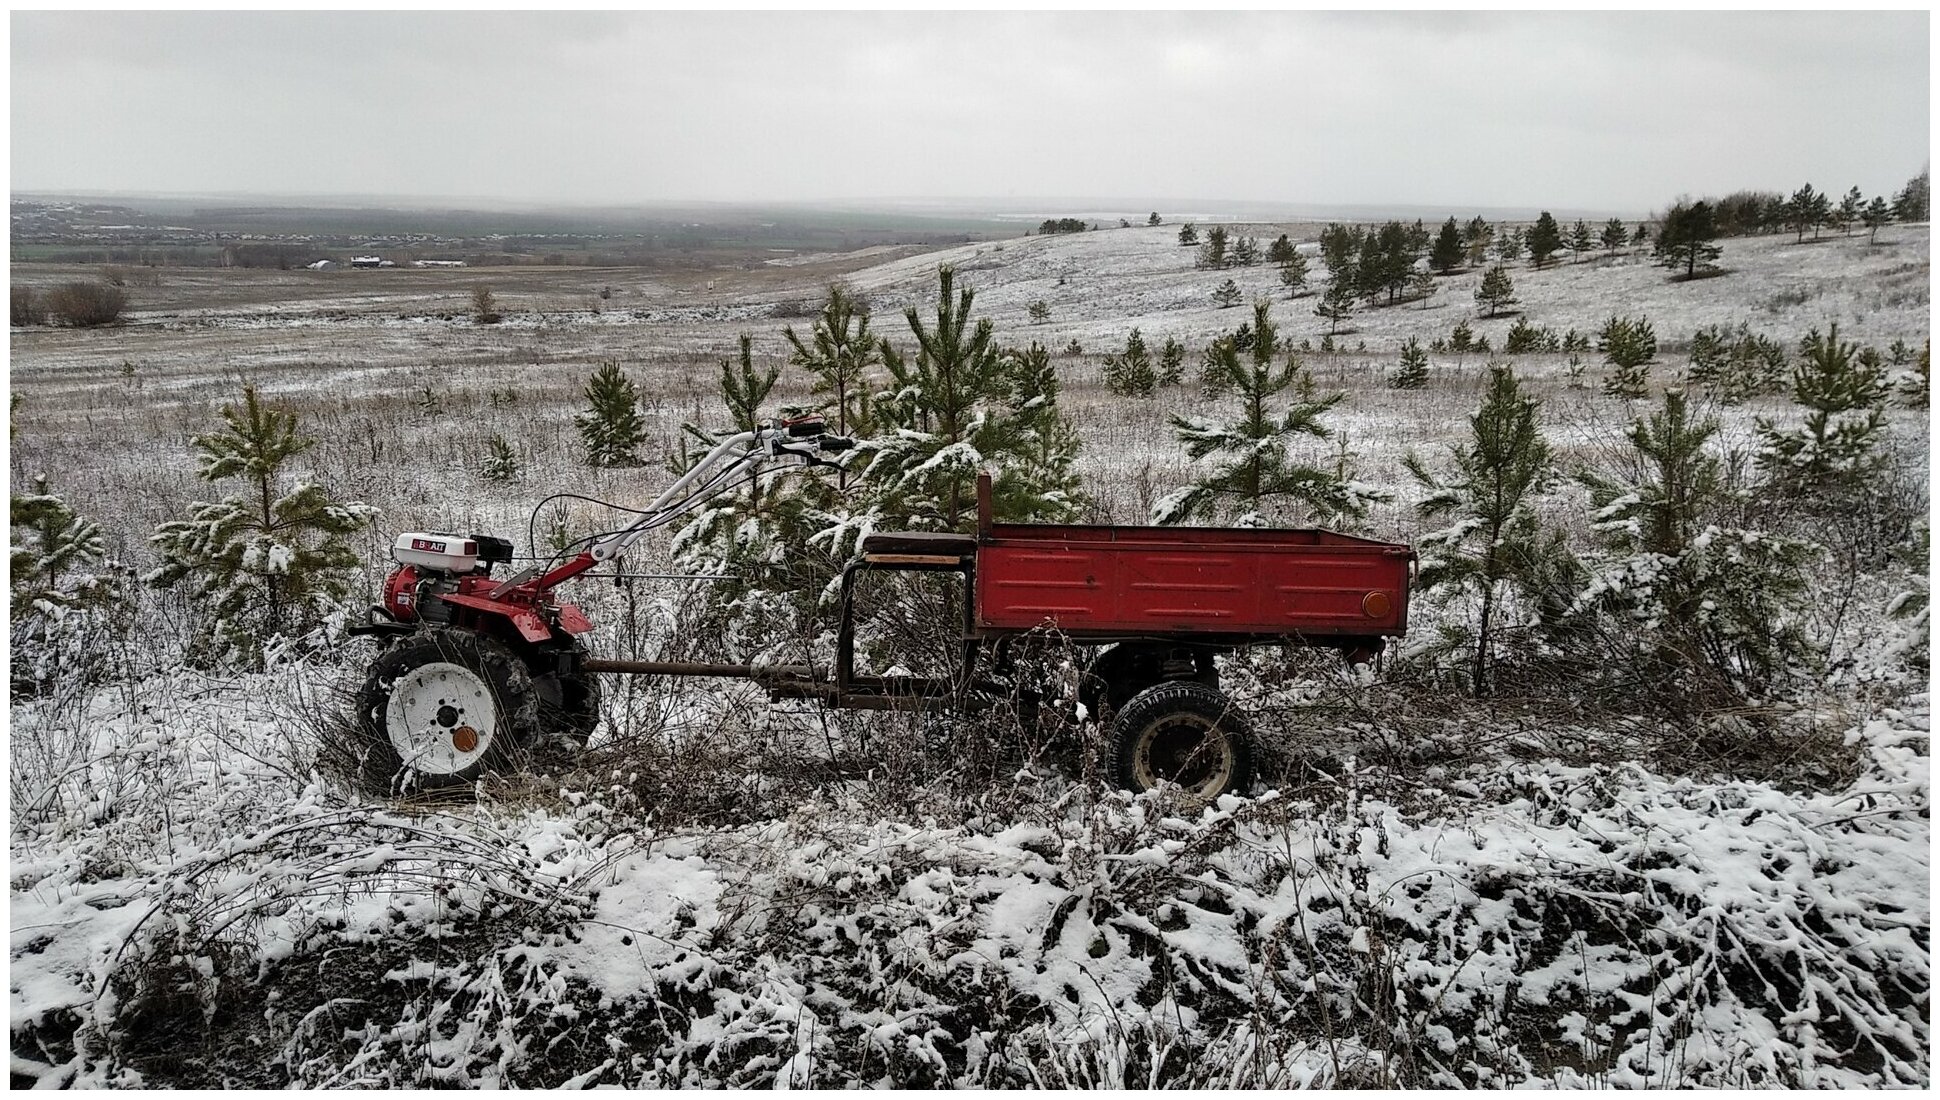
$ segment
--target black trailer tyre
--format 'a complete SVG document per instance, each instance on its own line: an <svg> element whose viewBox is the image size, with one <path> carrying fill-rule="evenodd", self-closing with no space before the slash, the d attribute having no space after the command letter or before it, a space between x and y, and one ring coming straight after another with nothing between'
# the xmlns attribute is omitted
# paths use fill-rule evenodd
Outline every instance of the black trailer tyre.
<svg viewBox="0 0 1940 1100"><path fill-rule="evenodd" d="M1108 773L1117 784L1134 791L1150 790L1164 783L1172 783L1193 799L1204 801L1241 790L1252 778L1251 727L1223 694L1197 681L1171 681L1148 687L1131 698L1117 712L1110 727L1107 760Z"/></svg>
<svg viewBox="0 0 1940 1100"><path fill-rule="evenodd" d="M538 731L538 713L530 675L524 663L497 641L468 631L447 629L422 632L391 647L374 662L356 703L363 780L374 789L388 791L405 785L426 788L468 784L487 771L505 771L521 758L523 745Z"/></svg>

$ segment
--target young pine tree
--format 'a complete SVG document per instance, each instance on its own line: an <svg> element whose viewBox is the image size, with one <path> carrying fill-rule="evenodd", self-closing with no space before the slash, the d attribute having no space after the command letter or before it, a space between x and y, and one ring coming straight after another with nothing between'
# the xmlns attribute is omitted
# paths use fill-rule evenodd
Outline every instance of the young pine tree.
<svg viewBox="0 0 1940 1100"><path fill-rule="evenodd" d="M1564 559L1559 533L1544 531L1531 502L1554 478L1550 451L1538 425L1539 402L1523 394L1511 369L1493 364L1488 389L1479 410L1470 417L1470 440L1452 449L1453 473L1445 480L1434 477L1412 453L1404 462L1429 495L1417 507L1423 518L1452 520L1452 525L1418 539L1423 559L1418 583L1425 589L1448 587L1475 594L1478 604L1469 679L1472 691L1478 698L1490 693L1496 617L1505 586L1539 603L1555 598L1546 583Z"/></svg>
<svg viewBox="0 0 1940 1100"><path fill-rule="evenodd" d="M1426 387L1428 380L1428 356L1417 339L1411 338L1402 346L1399 366L1387 381L1390 389L1421 389Z"/></svg>
<svg viewBox="0 0 1940 1100"><path fill-rule="evenodd" d="M607 468L629 468L643 465L636 451L645 442L645 425L639 411L637 390L614 360L602 363L587 384L582 394L590 405L588 411L576 417L575 422L583 440L588 466Z"/></svg>
<svg viewBox="0 0 1940 1100"><path fill-rule="evenodd" d="M975 518L975 481L978 471L994 467L993 495L997 516L1008 521L1064 519L1075 513L1077 502L1066 486L1070 465L1055 456L1058 449L1048 437L1064 427L1048 357L1008 355L997 344L991 320L971 321L974 290L956 287L953 269L941 267L935 320L927 323L914 306L904 312L916 350L907 356L885 338L880 349L890 382L876 395L876 436L859 444L857 460L869 490L864 513L852 514L843 531L903 527L913 530L967 530ZM1054 455L1051 459L1025 461L1021 456L1033 452Z"/></svg>
<svg viewBox="0 0 1940 1100"><path fill-rule="evenodd" d="M1597 345L1611 369L1602 387L1607 395L1627 399L1644 397L1648 391L1648 365L1656 356L1657 346L1652 327L1646 317L1624 318L1612 315L1599 332Z"/></svg>
<svg viewBox="0 0 1940 1100"><path fill-rule="evenodd" d="M517 479L519 466L516 453L503 436L495 433L487 442L487 452L481 467L481 476L484 481L495 483L507 483Z"/></svg>
<svg viewBox="0 0 1940 1100"><path fill-rule="evenodd" d="M1342 399L1343 394L1317 395L1310 377L1291 354L1277 367L1274 360L1282 348L1265 301L1255 304L1252 347L1244 359L1230 336L1217 340L1207 349L1203 374L1211 391L1237 395L1241 408L1238 419L1220 424L1202 417L1173 415L1170 423L1199 469L1197 479L1154 504L1152 522L1172 525L1231 513L1239 526L1269 526L1283 511L1283 503L1299 507L1320 522L1364 516L1369 503L1382 498L1377 490L1341 479L1323 464L1299 460L1302 441L1330 438L1323 416Z"/></svg>
<svg viewBox="0 0 1940 1100"><path fill-rule="evenodd" d="M1601 235L1601 242L1606 252L1613 254L1627 245L1629 237L1627 228L1621 218L1611 218L1606 222Z"/></svg>
<svg viewBox="0 0 1940 1100"><path fill-rule="evenodd" d="M1183 373L1184 346L1175 338L1168 337L1161 349L1157 378L1159 386L1176 386L1183 382Z"/></svg>
<svg viewBox="0 0 1940 1100"><path fill-rule="evenodd" d="M1314 309L1315 314L1329 321L1329 337L1338 334L1342 323L1352 318L1356 310L1356 295L1351 285L1340 281L1332 281Z"/></svg>
<svg viewBox="0 0 1940 1100"><path fill-rule="evenodd" d="M786 486L757 479L714 498L678 531L669 544L683 566L713 572L739 571L750 584L758 587L764 579L750 574L780 559L793 531L793 499ZM727 436L755 430L762 420L761 411L780 378L779 366L758 367L754 362L751 335L740 335L738 358L721 362L718 389L728 424L720 430L709 430L691 423L683 425L682 453L673 464L673 473L684 473Z"/></svg>
<svg viewBox="0 0 1940 1100"><path fill-rule="evenodd" d="M1287 289L1289 298L1295 298L1306 292L1309 268L1307 259L1296 251L1279 265L1279 281Z"/></svg>
<svg viewBox="0 0 1940 1100"><path fill-rule="evenodd" d="M1450 217L1443 224L1433 243L1429 256L1430 268L1444 275L1449 274L1462 263L1468 253L1467 245L1454 218Z"/></svg>
<svg viewBox="0 0 1940 1100"><path fill-rule="evenodd" d="M1856 345L1840 342L1836 324L1827 337L1812 329L1801 343L1801 356L1793 377L1793 398L1808 411L1803 423L1782 429L1772 420L1759 418L1757 430L1762 445L1756 461L1778 489L1820 511L1835 512L1867 490L1886 461L1879 447L1885 427L1882 407L1887 391L1883 368L1865 361Z"/></svg>
<svg viewBox="0 0 1940 1100"><path fill-rule="evenodd" d="M870 435L870 373L881 361L880 350L870 330L870 316L866 306L840 285L832 287L807 341L791 327L784 328L784 335L793 349L789 364L800 367L813 375L812 392L825 398L820 407L838 435ZM1040 303L1032 303L1033 318Z"/></svg>
<svg viewBox="0 0 1940 1100"><path fill-rule="evenodd" d="M259 668L272 639L299 639L322 624L344 599L357 559L346 538L365 527L378 510L362 503L337 503L318 485L300 483L284 488L286 464L315 443L296 434L296 415L266 407L254 387L245 387L243 405L222 407L223 430L193 438L201 478L210 483L240 480L242 493L213 503L195 503L188 520L162 523L151 538L163 563L144 580L164 589L186 582L200 605L201 618L191 656L197 663Z"/></svg>
<svg viewBox="0 0 1940 1100"><path fill-rule="evenodd" d="M133 622L123 603L126 570L106 557L107 550L98 525L79 516L62 498L50 492L45 478L36 478L30 494L10 494L10 602L11 680L15 693L38 694L60 686L91 683L107 661L106 637Z"/></svg>
<svg viewBox="0 0 1940 1100"><path fill-rule="evenodd" d="M1817 547L1759 531L1722 526L1716 521L1728 501L1721 462L1708 449L1719 428L1716 419L1694 417L1682 391L1667 391L1662 410L1633 423L1627 435L1631 445L1615 470L1582 474L1594 507L1593 527L1606 547L1577 606L1611 616L1612 627L1599 633L1616 648L1605 656L1604 668L1627 670L1659 701L1687 700L1706 707L1731 705L1765 691L1812 657L1799 626L1798 609L1806 591L1804 569Z"/></svg>
<svg viewBox="0 0 1940 1100"><path fill-rule="evenodd" d="M1476 304L1488 310L1486 316L1492 318L1498 315L1502 309L1515 304L1519 300L1515 297L1513 284L1505 268L1498 264L1487 271L1474 293Z"/></svg>
<svg viewBox="0 0 1940 1100"><path fill-rule="evenodd" d="M1551 256L1563 247L1562 233L1553 216L1547 211L1542 211L1538 220L1527 232L1524 242L1532 262L1539 269L1545 266Z"/></svg>
<svg viewBox="0 0 1940 1100"><path fill-rule="evenodd" d="M1213 297L1219 308L1228 308L1239 305L1243 299L1243 294L1234 279L1229 278L1214 291Z"/></svg>
<svg viewBox="0 0 1940 1100"><path fill-rule="evenodd" d="M1158 383L1158 376L1152 364L1149 352L1139 329L1134 327L1128 336L1123 352L1106 356L1104 372L1107 387L1110 392L1122 396L1149 397L1154 393Z"/></svg>

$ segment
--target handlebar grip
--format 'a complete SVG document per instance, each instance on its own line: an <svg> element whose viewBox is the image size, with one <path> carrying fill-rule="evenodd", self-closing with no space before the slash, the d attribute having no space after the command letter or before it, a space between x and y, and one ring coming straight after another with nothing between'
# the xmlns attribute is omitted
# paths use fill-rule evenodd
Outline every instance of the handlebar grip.
<svg viewBox="0 0 1940 1100"><path fill-rule="evenodd" d="M842 436L824 435L817 440L818 447L821 451L829 453L838 453L852 449L855 445L855 441L851 438Z"/></svg>

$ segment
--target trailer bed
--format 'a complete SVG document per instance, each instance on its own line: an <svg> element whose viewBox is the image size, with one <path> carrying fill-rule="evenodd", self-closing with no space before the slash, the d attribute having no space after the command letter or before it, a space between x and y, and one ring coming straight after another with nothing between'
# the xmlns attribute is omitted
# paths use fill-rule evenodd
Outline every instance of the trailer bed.
<svg viewBox="0 0 1940 1100"><path fill-rule="evenodd" d="M1205 635L1223 638L1381 638L1405 633L1410 568L1415 556L1410 547L1327 531L1173 527L997 524L980 526L975 565L975 628L979 634L1002 634L1050 625L1073 637Z"/></svg>

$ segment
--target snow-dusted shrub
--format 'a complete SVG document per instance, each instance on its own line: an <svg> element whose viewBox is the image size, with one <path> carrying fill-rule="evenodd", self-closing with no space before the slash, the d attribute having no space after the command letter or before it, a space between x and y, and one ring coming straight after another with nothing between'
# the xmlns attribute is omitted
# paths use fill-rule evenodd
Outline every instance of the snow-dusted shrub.
<svg viewBox="0 0 1940 1100"><path fill-rule="evenodd" d="M286 492L282 483L286 464L316 442L296 434L296 415L266 407L253 386L245 388L243 406L225 405L221 411L225 430L194 437L201 479L213 483L240 478L246 494L191 506L191 519L162 523L152 538L163 564L144 578L158 588L189 584L201 612L190 657L201 662L258 667L278 640L299 641L340 611L358 560L346 539L377 516L377 509L361 503L338 503L319 485L301 482Z"/></svg>
<svg viewBox="0 0 1940 1100"><path fill-rule="evenodd" d="M85 689L107 672L117 642L125 637L136 616L128 601L131 576L125 566L108 558L99 525L76 514L61 497L49 492L46 478L36 478L29 494L10 494L10 682L12 694L39 694L58 687Z"/></svg>
<svg viewBox="0 0 1940 1100"><path fill-rule="evenodd" d="M1726 496L1721 462L1708 449L1719 428L1716 419L1694 415L1683 392L1668 391L1661 410L1632 424L1627 434L1631 447L1614 471L1584 473L1605 553L1589 561L1591 579L1578 598L1578 610L1613 617L1620 627L1600 635L1614 649L1598 656L1613 667L1643 676L1660 702L1720 706L1762 695L1809 669L1817 657L1801 631L1800 611L1807 591L1805 567L1821 550L1812 543L1721 523Z"/></svg>
<svg viewBox="0 0 1940 1100"><path fill-rule="evenodd" d="M1793 377L1793 398L1808 410L1804 422L1794 427L1781 427L1771 419L1759 418L1758 430L1762 445L1757 464L1774 479L1775 487L1810 511L1837 515L1855 496L1868 492L1885 459L1880 445L1886 428L1882 407L1887 392L1883 369L1860 354L1858 345L1840 342L1836 325L1827 337L1814 328L1801 343L1801 357Z"/></svg>

